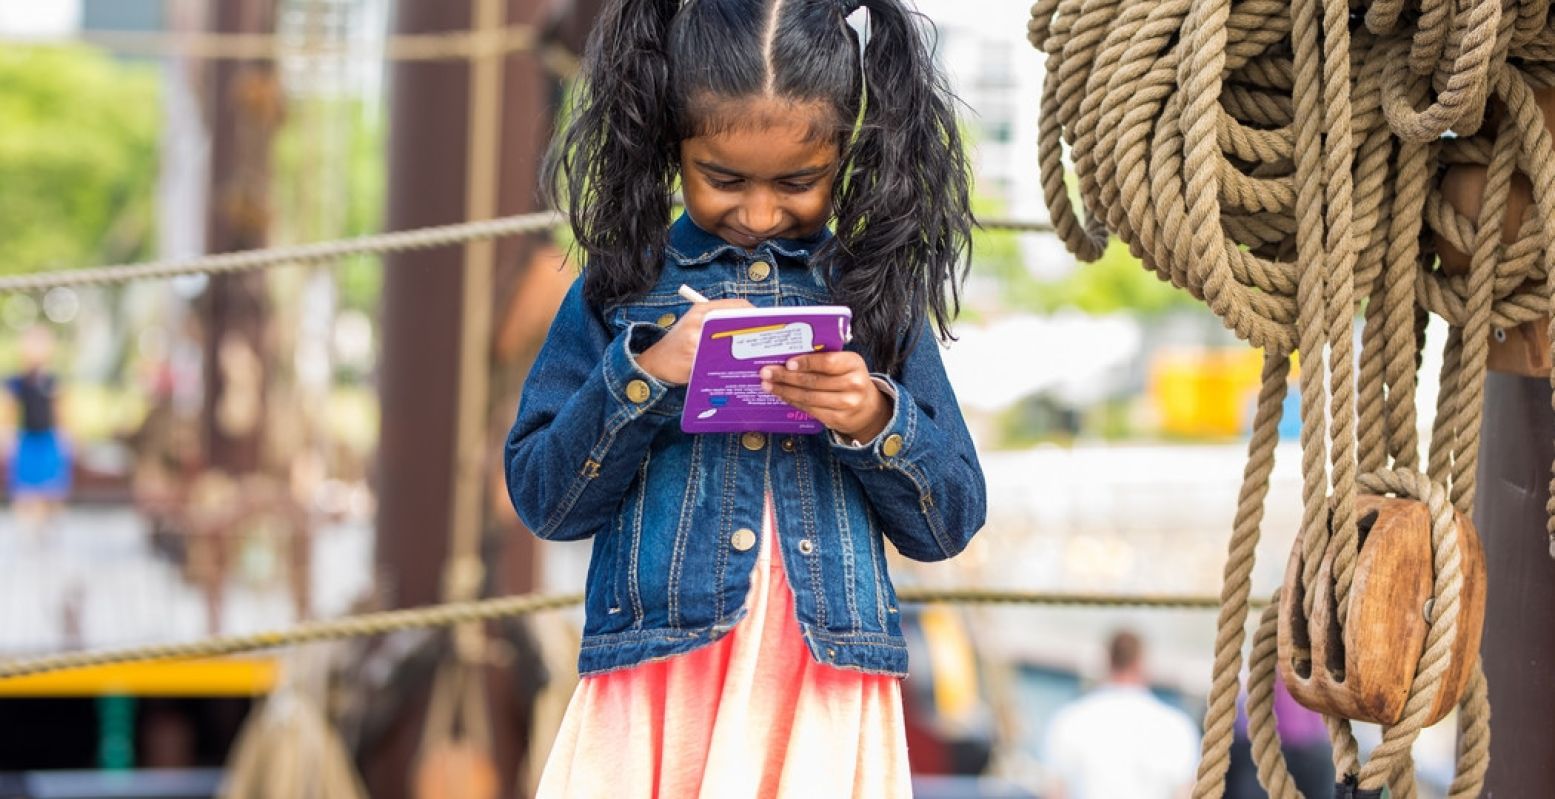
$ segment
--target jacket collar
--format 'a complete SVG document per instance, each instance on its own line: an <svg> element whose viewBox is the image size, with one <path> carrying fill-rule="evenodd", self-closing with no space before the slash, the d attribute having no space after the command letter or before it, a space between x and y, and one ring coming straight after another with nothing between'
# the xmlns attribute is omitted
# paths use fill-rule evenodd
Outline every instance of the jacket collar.
<svg viewBox="0 0 1555 799"><path fill-rule="evenodd" d="M768 251L788 257L805 261L832 236L829 229L823 227L819 232L809 237L796 239L777 238L762 242L755 250L747 250L727 242L717 236L702 229L691 219L688 213L683 212L670 228L667 256L681 267L703 266L730 251L746 255L759 255Z"/></svg>

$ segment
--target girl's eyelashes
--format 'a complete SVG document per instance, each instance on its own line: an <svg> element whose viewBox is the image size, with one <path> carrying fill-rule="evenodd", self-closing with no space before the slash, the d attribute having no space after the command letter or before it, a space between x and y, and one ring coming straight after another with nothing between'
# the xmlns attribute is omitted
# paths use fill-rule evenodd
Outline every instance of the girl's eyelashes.
<svg viewBox="0 0 1555 799"><path fill-rule="evenodd" d="M778 183L779 188L788 193L799 194L807 192L815 188L819 181L799 182L783 181ZM741 178L729 179L714 178L709 176L705 180L711 188L718 190L729 190L737 188L743 185L745 181Z"/></svg>

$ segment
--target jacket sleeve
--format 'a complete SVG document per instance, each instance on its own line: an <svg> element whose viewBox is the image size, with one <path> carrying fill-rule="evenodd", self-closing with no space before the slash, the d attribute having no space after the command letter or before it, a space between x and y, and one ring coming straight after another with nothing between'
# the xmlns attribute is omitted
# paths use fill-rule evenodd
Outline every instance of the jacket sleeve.
<svg viewBox="0 0 1555 799"><path fill-rule="evenodd" d="M639 368L635 357L661 338L664 331L656 326L634 323L615 337L582 295L583 279L578 279L567 294L525 384L518 414L505 446L504 461L508 493L520 518L540 539L575 540L586 538L605 528L634 477L644 453L659 430L678 416L684 403L685 387L665 384Z"/></svg>
<svg viewBox="0 0 1555 799"><path fill-rule="evenodd" d="M886 393L895 395L893 414L887 426L872 440L856 447L832 437L831 444L837 457L858 476L886 535L904 556L925 562L947 559L961 552L984 523L986 515L986 485L974 446L945 372L936 338L927 329L918 339L896 379L879 373L872 376L892 389Z"/></svg>

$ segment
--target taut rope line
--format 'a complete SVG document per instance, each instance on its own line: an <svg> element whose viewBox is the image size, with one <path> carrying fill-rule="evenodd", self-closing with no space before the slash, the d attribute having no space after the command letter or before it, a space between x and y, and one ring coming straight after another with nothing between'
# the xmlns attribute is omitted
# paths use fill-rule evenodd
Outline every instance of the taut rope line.
<svg viewBox="0 0 1555 799"><path fill-rule="evenodd" d="M110 266L68 268L17 275L0 276L0 294L45 291L52 288L105 285L197 275L215 275L308 264L330 263L349 256L448 247L468 242L544 232L564 223L562 215L547 211L333 240L252 250ZM1048 222L1013 219L989 219L980 223L983 230L1019 233L1052 233L1054 228Z"/></svg>
<svg viewBox="0 0 1555 799"><path fill-rule="evenodd" d="M354 238L124 265L78 268L0 277L0 294L28 291L44 291L52 288L116 284L142 280L163 279L194 275L226 274L295 265L326 263L354 255L384 253L452 246L470 241L543 232L560 223L561 217L553 212L541 212L486 220L368 235Z"/></svg>
<svg viewBox="0 0 1555 799"><path fill-rule="evenodd" d="M249 634L212 637L189 642L52 654L31 658L0 660L0 680L52 672L121 663L225 656L324 641L376 635L405 630L459 625L567 608L582 604L581 593L533 594L450 603L307 622L285 629ZM1213 610L1220 606L1220 599L1208 596L1140 594L1048 592L1011 590L900 588L901 601L915 603L1018 605L1035 605L1080 608L1137 608L1161 610ZM1264 603L1254 601L1252 607L1262 607Z"/></svg>

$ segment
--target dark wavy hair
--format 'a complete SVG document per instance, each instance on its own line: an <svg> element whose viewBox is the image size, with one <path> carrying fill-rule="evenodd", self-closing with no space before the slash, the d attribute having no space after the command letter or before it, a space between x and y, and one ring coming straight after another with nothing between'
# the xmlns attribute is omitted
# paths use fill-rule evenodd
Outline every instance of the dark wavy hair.
<svg viewBox="0 0 1555 799"><path fill-rule="evenodd" d="M578 245L586 253L585 295L597 308L632 299L651 288L661 269L681 140L740 123L726 114L731 101L766 96L830 108L830 128L819 133L837 136L843 161L834 190L835 238L819 253L834 301L854 310L854 332L876 369L894 374L931 317L940 336L948 338L970 254L969 174L948 84L933 62L930 24L897 0L685 0L611 0L592 31L570 118L553 143L543 177L551 201L566 210ZM869 12L869 39L864 48L846 18L861 6Z"/></svg>

